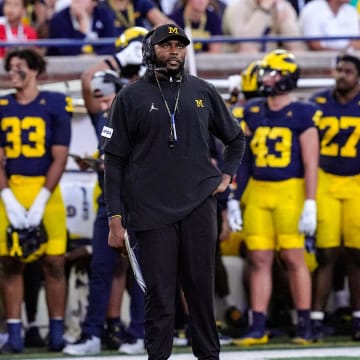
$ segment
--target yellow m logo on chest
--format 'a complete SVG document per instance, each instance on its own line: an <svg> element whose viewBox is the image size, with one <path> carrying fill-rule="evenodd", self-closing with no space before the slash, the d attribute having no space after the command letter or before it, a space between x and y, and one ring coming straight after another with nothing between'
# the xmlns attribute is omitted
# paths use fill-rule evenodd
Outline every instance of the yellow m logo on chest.
<svg viewBox="0 0 360 360"><path fill-rule="evenodd" d="M199 107L204 107L203 100L201 99L195 99L196 106Z"/></svg>

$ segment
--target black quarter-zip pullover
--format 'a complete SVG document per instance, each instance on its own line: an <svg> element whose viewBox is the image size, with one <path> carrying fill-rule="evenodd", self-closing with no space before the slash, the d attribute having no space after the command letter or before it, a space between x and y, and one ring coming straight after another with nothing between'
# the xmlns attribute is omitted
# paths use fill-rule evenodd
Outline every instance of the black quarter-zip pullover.
<svg viewBox="0 0 360 360"><path fill-rule="evenodd" d="M113 103L109 120L102 134L102 148L105 152L106 170L105 176L106 200L109 216L116 214L126 215L126 226L133 230L143 230L156 229L180 220L203 202L216 188L221 182L222 172L234 176L243 155L245 142L243 133L237 122L230 113L221 97L213 86L204 80L188 75L183 75L180 85L178 79L162 75L158 76L163 97L152 72L147 72L144 78L122 89ZM209 151L210 133L220 139L225 145L225 154L221 170L213 165ZM170 127L169 114L164 102L165 98L171 113L173 112L179 85L181 86L178 105L175 115L175 124L177 139L173 148L169 148L169 137Z"/></svg>

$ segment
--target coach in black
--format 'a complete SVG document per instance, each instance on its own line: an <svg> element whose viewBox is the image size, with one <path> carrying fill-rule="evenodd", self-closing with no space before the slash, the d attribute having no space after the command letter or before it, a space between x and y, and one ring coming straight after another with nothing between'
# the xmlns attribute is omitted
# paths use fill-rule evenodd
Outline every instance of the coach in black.
<svg viewBox="0 0 360 360"><path fill-rule="evenodd" d="M221 97L212 85L198 78L184 74L186 47L190 42L182 29L173 24L166 24L148 32L143 44L143 55L147 70L144 78L123 88L117 96L112 106L109 122L102 130L102 146L105 152L105 194L110 225L109 246L123 248L125 229L134 231L139 253L139 261L146 285L145 304L145 344L150 360L168 359L172 350L176 285L179 280L184 291L189 308L193 352L198 359L219 359L219 342L214 316L213 298L216 237L217 233L216 214L216 194L226 189L242 158L245 144L244 135L238 124L229 113ZM209 152L209 140L211 133L225 144L225 159L220 170L213 164Z"/></svg>

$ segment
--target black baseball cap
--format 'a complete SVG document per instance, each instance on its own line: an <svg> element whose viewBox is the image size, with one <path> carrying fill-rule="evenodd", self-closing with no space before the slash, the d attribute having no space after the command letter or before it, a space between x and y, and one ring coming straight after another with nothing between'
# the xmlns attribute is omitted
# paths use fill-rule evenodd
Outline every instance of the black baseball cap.
<svg viewBox="0 0 360 360"><path fill-rule="evenodd" d="M153 45L161 43L167 41L171 39L177 39L183 43L186 46L190 44L190 40L189 39L182 28L175 24L165 24L155 28L151 37L151 44Z"/></svg>

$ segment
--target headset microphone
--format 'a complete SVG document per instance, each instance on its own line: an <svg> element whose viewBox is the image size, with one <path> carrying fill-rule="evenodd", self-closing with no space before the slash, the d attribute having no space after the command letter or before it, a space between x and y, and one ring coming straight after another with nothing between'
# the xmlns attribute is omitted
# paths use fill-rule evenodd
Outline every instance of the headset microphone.
<svg viewBox="0 0 360 360"><path fill-rule="evenodd" d="M158 67L154 66L152 70L157 71L164 72L168 71L167 67Z"/></svg>
<svg viewBox="0 0 360 360"><path fill-rule="evenodd" d="M148 69L151 71L167 71L167 67L157 67L155 64L149 63L145 65L147 68Z"/></svg>

